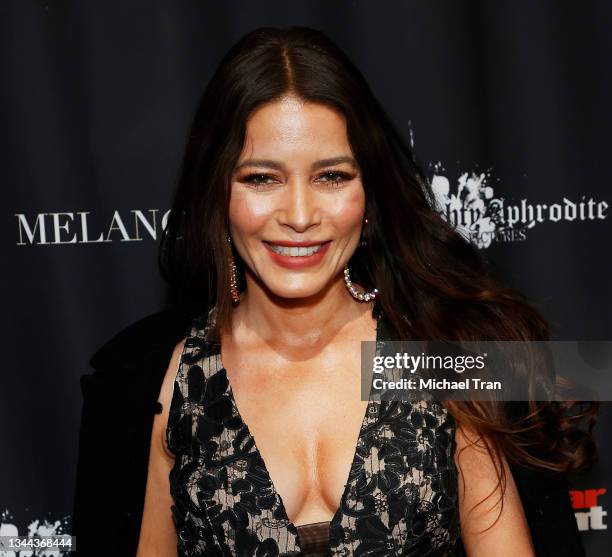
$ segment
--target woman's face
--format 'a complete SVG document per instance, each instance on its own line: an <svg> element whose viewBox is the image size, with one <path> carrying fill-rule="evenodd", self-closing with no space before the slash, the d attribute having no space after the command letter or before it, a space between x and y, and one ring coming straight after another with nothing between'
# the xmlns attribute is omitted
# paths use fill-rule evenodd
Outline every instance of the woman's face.
<svg viewBox="0 0 612 557"><path fill-rule="evenodd" d="M251 114L247 124L245 145L233 172L229 212L231 238L236 250L251 272L274 294L281 297L296 298L315 295L335 280L342 280L342 270L358 245L365 211L365 195L360 172L349 145L344 116L325 105L306 102L289 96L279 101L262 106ZM288 247L292 244L305 244L310 247Z"/></svg>

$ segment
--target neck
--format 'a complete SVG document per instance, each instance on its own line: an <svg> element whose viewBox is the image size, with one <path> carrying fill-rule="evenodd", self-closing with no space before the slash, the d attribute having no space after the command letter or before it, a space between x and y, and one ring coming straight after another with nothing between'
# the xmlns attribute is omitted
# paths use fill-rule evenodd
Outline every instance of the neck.
<svg viewBox="0 0 612 557"><path fill-rule="evenodd" d="M330 287L312 297L304 298L280 298L269 294L256 285L248 285L239 305L234 309L233 324L233 337L238 338L257 338L272 346L292 348L312 348L325 345L346 327L356 323L363 319L371 319L373 302L359 302L353 298L345 287L343 278L334 282Z"/></svg>

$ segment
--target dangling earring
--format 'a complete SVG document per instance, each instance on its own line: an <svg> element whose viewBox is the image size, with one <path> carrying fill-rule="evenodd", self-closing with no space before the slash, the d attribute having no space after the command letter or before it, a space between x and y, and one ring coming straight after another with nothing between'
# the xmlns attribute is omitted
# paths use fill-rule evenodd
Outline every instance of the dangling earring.
<svg viewBox="0 0 612 557"><path fill-rule="evenodd" d="M359 245L361 247L365 247L367 244L367 240L363 232L364 229L366 224L367 226L368 220L366 217L364 220L364 226L362 229L361 237Z"/></svg>
<svg viewBox="0 0 612 557"><path fill-rule="evenodd" d="M232 301L235 303L240 303L240 294L238 288L238 283L237 270L234 258L230 248L229 266L230 268L230 289ZM229 234L227 234L227 241L231 246L231 238Z"/></svg>
<svg viewBox="0 0 612 557"><path fill-rule="evenodd" d="M344 278L347 288L351 294L354 298L361 302L368 302L375 299L379 292L380 291L376 288L369 292L363 291L358 291L352 283L350 276L349 268L347 263L344 269ZM359 245L362 247L367 245L367 241L362 233L362 238ZM364 218L364 224L367 224L368 220Z"/></svg>

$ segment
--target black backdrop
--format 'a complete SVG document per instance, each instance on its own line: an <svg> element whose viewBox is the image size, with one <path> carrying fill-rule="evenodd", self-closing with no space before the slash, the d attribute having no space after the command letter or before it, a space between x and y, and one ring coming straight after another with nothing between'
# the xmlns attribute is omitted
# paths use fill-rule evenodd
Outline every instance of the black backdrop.
<svg viewBox="0 0 612 557"><path fill-rule="evenodd" d="M12 263L3 267L11 279L6 292L10 318L1 320L7 349L0 390L0 516L2 534L69 533L81 398L78 377L90 371L88 361L93 351L123 327L165 306L165 292L156 267L156 245L173 189L189 123L203 89L222 55L242 34L260 25L308 25L325 31L349 53L415 150L440 195L441 209L453 220L461 207L475 209L503 202L504 219L494 223L484 218L455 223L474 237L504 281L523 290L551 322L555 340L611 340L610 193L612 6L609 2L510 2L223 1L71 2L19 0L0 6L3 131L4 220L12 229ZM612 413L606 403L597 430L602 459L593 470L572 479L572 496L588 555L609 555L612 544L606 517L612 473L612 448L605 442L612 431ZM540 219L530 222L525 218L540 205Z"/></svg>

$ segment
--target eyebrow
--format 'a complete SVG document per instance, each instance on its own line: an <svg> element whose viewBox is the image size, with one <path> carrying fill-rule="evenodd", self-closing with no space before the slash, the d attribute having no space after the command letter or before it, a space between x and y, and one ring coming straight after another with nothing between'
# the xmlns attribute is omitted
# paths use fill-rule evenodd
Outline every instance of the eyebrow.
<svg viewBox="0 0 612 557"><path fill-rule="evenodd" d="M311 170L316 170L323 167L336 165L343 163L347 163L351 165L355 168L358 166L356 161L353 157L347 156L338 156L340 157L335 157L316 161L311 164ZM269 159L246 159L236 166L234 170L237 171L246 166L257 166L276 169L283 169L284 165L282 162Z"/></svg>

